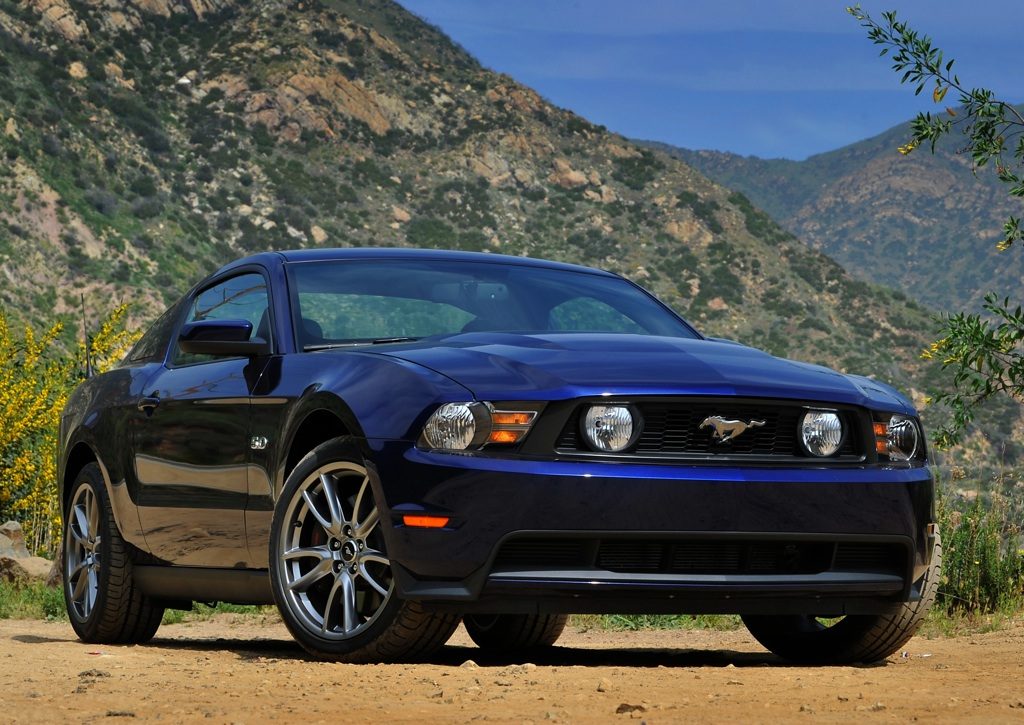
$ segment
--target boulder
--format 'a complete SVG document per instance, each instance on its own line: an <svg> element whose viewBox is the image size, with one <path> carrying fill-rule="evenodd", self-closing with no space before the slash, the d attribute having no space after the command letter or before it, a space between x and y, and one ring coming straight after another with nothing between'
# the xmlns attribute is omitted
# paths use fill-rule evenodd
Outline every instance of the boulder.
<svg viewBox="0 0 1024 725"><path fill-rule="evenodd" d="M21 558L17 558L9 556L0 556L0 579L10 582L21 583L27 583L33 581L47 581L51 572L52 562L44 558L32 556Z"/></svg>
<svg viewBox="0 0 1024 725"><path fill-rule="evenodd" d="M0 555L5 555L14 558L27 558L31 556L25 544L24 535L21 527L19 523L15 521L9 521L0 526Z"/></svg>
<svg viewBox="0 0 1024 725"><path fill-rule="evenodd" d="M588 178L583 172L573 169L568 160L563 158L556 158L553 163L554 169L547 179L553 183L564 188L574 188L588 184Z"/></svg>
<svg viewBox="0 0 1024 725"><path fill-rule="evenodd" d="M31 555L26 546L22 529L19 523L15 521L9 521L0 526L0 580L11 582L24 583L32 581L48 581L53 575L54 563L44 558Z"/></svg>

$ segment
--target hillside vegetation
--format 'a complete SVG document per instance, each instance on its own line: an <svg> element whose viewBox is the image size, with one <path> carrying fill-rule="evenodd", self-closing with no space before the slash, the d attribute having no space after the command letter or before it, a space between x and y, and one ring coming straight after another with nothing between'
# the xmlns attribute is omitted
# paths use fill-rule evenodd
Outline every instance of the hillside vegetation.
<svg viewBox="0 0 1024 725"><path fill-rule="evenodd" d="M926 149L904 156L896 150L911 138L909 124L902 124L872 138L801 161L747 157L712 151L696 151L656 145L662 150L682 160L723 185L737 189L778 220L784 228L832 257L858 278L894 287L938 310L980 309L985 293L992 290L1015 299L1024 298L1024 258L1018 253L1000 254L996 248L1007 216L1022 214L1021 200L1009 197L991 167L972 175L970 155L961 153L962 140L942 140L933 155Z"/></svg>

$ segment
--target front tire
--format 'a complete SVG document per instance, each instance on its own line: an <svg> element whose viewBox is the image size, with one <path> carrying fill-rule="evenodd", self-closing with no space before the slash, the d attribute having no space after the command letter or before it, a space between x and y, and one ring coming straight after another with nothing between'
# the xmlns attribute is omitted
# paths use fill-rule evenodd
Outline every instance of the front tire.
<svg viewBox="0 0 1024 725"><path fill-rule="evenodd" d="M473 615L466 614L463 618L464 625L471 639L483 650L502 653L525 652L552 646L557 640L566 626L568 615L515 614Z"/></svg>
<svg viewBox="0 0 1024 725"><path fill-rule="evenodd" d="M398 598L379 518L379 510L362 456L350 438L336 438L317 447L299 462L288 478L276 506L270 541L270 569L274 598L290 634L310 653L319 659L357 663L421 658L444 644L458 625L458 615L426 612L420 604Z"/></svg>
<svg viewBox="0 0 1024 725"><path fill-rule="evenodd" d="M63 592L71 625L81 640L90 643L143 643L152 638L160 625L164 609L141 591L134 581L131 547L122 538L115 522L100 469L96 463L90 463L81 470L75 479L69 505L64 517Z"/></svg>
<svg viewBox="0 0 1024 725"><path fill-rule="evenodd" d="M930 565L924 576L920 600L897 605L891 613L875 615L849 615L830 625L810 615L747 615L742 618L751 635L774 654L794 662L813 664L846 664L858 662L870 663L882 660L896 652L914 636L934 602L941 573L942 551L941 540L937 534Z"/></svg>

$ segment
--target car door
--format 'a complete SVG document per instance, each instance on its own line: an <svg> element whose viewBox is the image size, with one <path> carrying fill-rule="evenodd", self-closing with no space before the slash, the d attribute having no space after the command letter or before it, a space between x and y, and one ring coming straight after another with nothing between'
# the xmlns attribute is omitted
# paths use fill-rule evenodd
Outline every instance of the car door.
<svg viewBox="0 0 1024 725"><path fill-rule="evenodd" d="M218 357L185 353L174 342L166 364L151 378L138 404L139 412L133 436L134 473L137 479L139 514L148 548L158 557L180 565L223 567L249 566L245 532L245 509L248 495L247 470L250 460L250 396L269 358ZM182 323L204 320L247 320L253 325L252 337L271 338L269 294L265 276L258 270L248 270L219 280L195 293Z"/></svg>

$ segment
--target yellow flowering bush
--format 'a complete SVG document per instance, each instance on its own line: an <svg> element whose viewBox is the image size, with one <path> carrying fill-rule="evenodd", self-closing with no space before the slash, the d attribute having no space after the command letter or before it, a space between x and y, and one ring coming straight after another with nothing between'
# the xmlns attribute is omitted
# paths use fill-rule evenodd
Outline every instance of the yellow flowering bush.
<svg viewBox="0 0 1024 725"><path fill-rule="evenodd" d="M57 494L56 454L59 417L69 395L84 376L85 342L71 354L61 351L57 342L63 325L58 322L39 335L30 325L19 338L14 335L4 314L0 310L0 521L13 518L22 524L29 548L35 552L54 553L60 539L60 512ZM138 335L125 329L127 305L121 305L111 312L91 339L89 350L95 369L101 371L110 368L126 353Z"/></svg>

